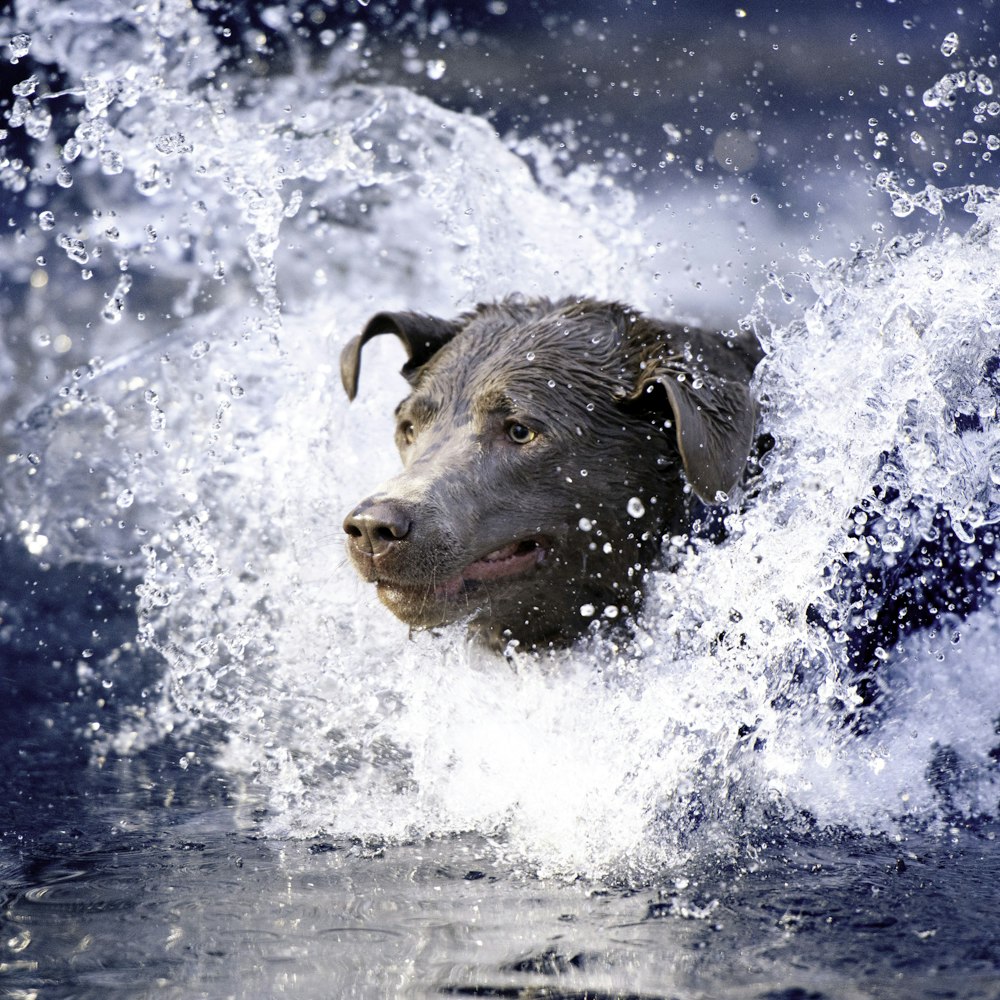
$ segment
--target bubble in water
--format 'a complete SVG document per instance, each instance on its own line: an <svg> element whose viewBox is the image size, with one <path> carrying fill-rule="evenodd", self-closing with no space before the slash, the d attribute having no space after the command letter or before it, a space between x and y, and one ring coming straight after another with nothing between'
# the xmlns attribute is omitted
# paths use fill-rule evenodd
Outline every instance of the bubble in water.
<svg viewBox="0 0 1000 1000"><path fill-rule="evenodd" d="M959 45L959 38L956 32L952 31L947 34L941 43L940 50L945 57L950 57L954 55L958 49Z"/></svg>
<svg viewBox="0 0 1000 1000"><path fill-rule="evenodd" d="M901 65L906 66L911 63L911 57L908 53L902 52L898 52L896 55L896 61Z"/></svg>
<svg viewBox="0 0 1000 1000"><path fill-rule="evenodd" d="M192 359L199 359L205 356L210 351L210 345L207 341L202 340L195 343L191 348L190 355Z"/></svg>
<svg viewBox="0 0 1000 1000"><path fill-rule="evenodd" d="M620 609L614 605L609 605L604 608L603 614L605 618L614 619L618 617Z"/></svg>
<svg viewBox="0 0 1000 1000"><path fill-rule="evenodd" d="M588 532L592 530L593 526L593 522L589 519L585 517L581 517L578 523L578 526L581 531Z"/></svg>
<svg viewBox="0 0 1000 1000"><path fill-rule="evenodd" d="M125 509L132 506L134 502L134 494L132 490L128 489L123 489L118 495L116 499L116 505L120 508Z"/></svg>
<svg viewBox="0 0 1000 1000"><path fill-rule="evenodd" d="M38 218L39 227L43 230L47 231L53 229L55 225L55 217L52 212L47 210L39 213Z"/></svg>
<svg viewBox="0 0 1000 1000"><path fill-rule="evenodd" d="M432 80L439 80L444 76L446 69L446 64L444 60L440 59L429 60L426 65L426 75Z"/></svg>
<svg viewBox="0 0 1000 1000"><path fill-rule="evenodd" d="M587 603L582 605L580 608L580 613L582 617L593 617L596 611L595 605Z"/></svg>
<svg viewBox="0 0 1000 1000"><path fill-rule="evenodd" d="M627 511L630 516L634 518L641 518L645 513L645 507L640 498L633 495L627 502Z"/></svg>

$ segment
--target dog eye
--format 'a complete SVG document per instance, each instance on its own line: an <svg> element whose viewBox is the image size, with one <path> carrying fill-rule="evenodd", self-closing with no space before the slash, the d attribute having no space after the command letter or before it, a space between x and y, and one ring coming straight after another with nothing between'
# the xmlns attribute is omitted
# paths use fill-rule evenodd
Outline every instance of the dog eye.
<svg viewBox="0 0 1000 1000"><path fill-rule="evenodd" d="M522 445L529 443L536 438L537 432L516 421L507 425L506 429L506 433L509 439L515 444Z"/></svg>
<svg viewBox="0 0 1000 1000"><path fill-rule="evenodd" d="M410 421L403 421L398 426L397 433L404 443L408 445L414 442L416 434L414 424Z"/></svg>

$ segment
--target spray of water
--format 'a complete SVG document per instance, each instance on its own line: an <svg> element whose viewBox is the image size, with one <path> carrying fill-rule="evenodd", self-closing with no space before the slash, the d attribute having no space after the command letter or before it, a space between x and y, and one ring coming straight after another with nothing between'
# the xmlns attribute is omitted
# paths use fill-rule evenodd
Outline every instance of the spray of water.
<svg viewBox="0 0 1000 1000"><path fill-rule="evenodd" d="M505 660L467 644L460 628L410 636L354 578L339 545L342 513L395 467L389 418L399 394L388 355L350 409L334 374L339 347L375 309L411 306L447 314L505 293L601 295L653 309L663 301L651 244L631 196L594 171L564 172L539 141L511 150L479 119L449 113L404 89L349 82L350 46L334 49L327 63L236 90L225 85L210 31L187 4L159 4L125 13L94 4L85 27L49 5L11 25L10 60L31 54L60 67L68 82L61 97L26 79L8 121L36 144L35 174L8 167L3 181L32 207L19 242L7 239L8 272L64 287L67 304L101 328L104 345L149 343L115 362L82 365L18 429L5 479L6 512L32 551L49 560L91 559L136 575L139 599L138 642L165 662L164 689L98 747L118 754L205 720L225 727L218 766L246 772L267 792L272 833L415 837L477 829L544 871L601 874L669 863L697 851L732 851L747 832L799 820L878 831L995 808L996 610L984 608L959 629L918 634L884 654L887 698L880 721L863 734L842 723L859 696L847 663L830 580L859 552L892 562L939 509L964 539L992 529L1000 517L1000 452L994 372L1000 325L1000 203L984 186L906 194L889 175L878 182L898 205L925 212L937 231L830 261L802 259L802 306L791 322L775 323L764 297L751 316L769 351L758 377L763 426L776 440L754 497L735 496L724 545L694 547L650 580L650 601L629 640L597 635L571 651ZM962 778L944 798L925 772L940 753L952 754ZM977 220L965 233L946 228L944 208L960 199ZM955 414L977 414L977 430L962 434ZM927 93L943 102L956 89L945 81ZM827 627L810 621L808 607L825 608ZM24 323L39 327L28 301Z"/></svg>

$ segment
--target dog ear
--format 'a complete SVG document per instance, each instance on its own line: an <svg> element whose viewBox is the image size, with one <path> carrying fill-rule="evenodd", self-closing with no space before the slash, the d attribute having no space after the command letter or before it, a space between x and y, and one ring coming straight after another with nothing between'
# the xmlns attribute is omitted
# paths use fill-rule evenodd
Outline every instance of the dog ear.
<svg viewBox="0 0 1000 1000"><path fill-rule="evenodd" d="M716 333L646 322L642 323L647 329L638 353L639 371L633 391L625 393L622 402L662 408L665 396L676 431L677 442L686 477L698 496L707 503L718 503L740 480L752 446L757 410L748 385L763 353L756 338L748 331L729 337Z"/></svg>
<svg viewBox="0 0 1000 1000"><path fill-rule="evenodd" d="M409 312L381 312L372 317L360 334L347 343L341 352L340 363L342 383L349 399L353 400L357 393L362 348L367 342L377 335L391 333L398 337L405 347L408 358L401 371L408 380L412 380L413 373L430 359L440 348L457 334L460 325L431 316Z"/></svg>

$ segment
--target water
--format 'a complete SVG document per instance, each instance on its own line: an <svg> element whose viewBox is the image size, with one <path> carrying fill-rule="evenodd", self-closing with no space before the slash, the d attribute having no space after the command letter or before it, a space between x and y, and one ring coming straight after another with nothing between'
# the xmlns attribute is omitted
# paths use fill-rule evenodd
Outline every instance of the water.
<svg viewBox="0 0 1000 1000"><path fill-rule="evenodd" d="M993 153L995 57L975 12L922 29L935 43L864 82L870 93L824 130L789 174L776 179L766 138L715 137L703 155L692 146L702 108L671 107L653 160L618 133L599 160L587 152L594 120L552 124L545 101L505 140L478 115L457 113L390 79L392 52L434 92L493 43L436 18L341 13L306 33L292 8L267 8L234 57L206 13L179 3L123 10L96 4L42 5L5 22L11 91L2 179L10 224L3 238L5 417L3 634L6 799L3 967L9 996L849 996L1000 996L996 878L1000 663L989 551L1000 512L1000 434L997 430L1000 218ZM409 636L350 572L339 541L342 513L394 469L390 414L402 391L392 345L372 344L359 400L349 406L336 378L338 349L374 311L402 306L449 314L510 291L614 297L655 313L754 327L768 350L758 376L762 426L775 440L752 496L734 496L725 545L696 547L650 581L650 600L630 640L601 633L565 653L502 659L467 645L460 629ZM851 608L865 561L889 579L922 533L936 534L976 593L963 614L932 613L914 596L898 634L881 621L870 651L874 676L850 659L875 594ZM768 79L802 64L778 23ZM555 21L549 39L596 38L604 29L585 21ZM752 104L778 97L778 87L747 72ZM838 132L853 151L853 168L829 144ZM625 17L605 30L614 43L635 26ZM713 20L720 34L752 17Z"/></svg>

